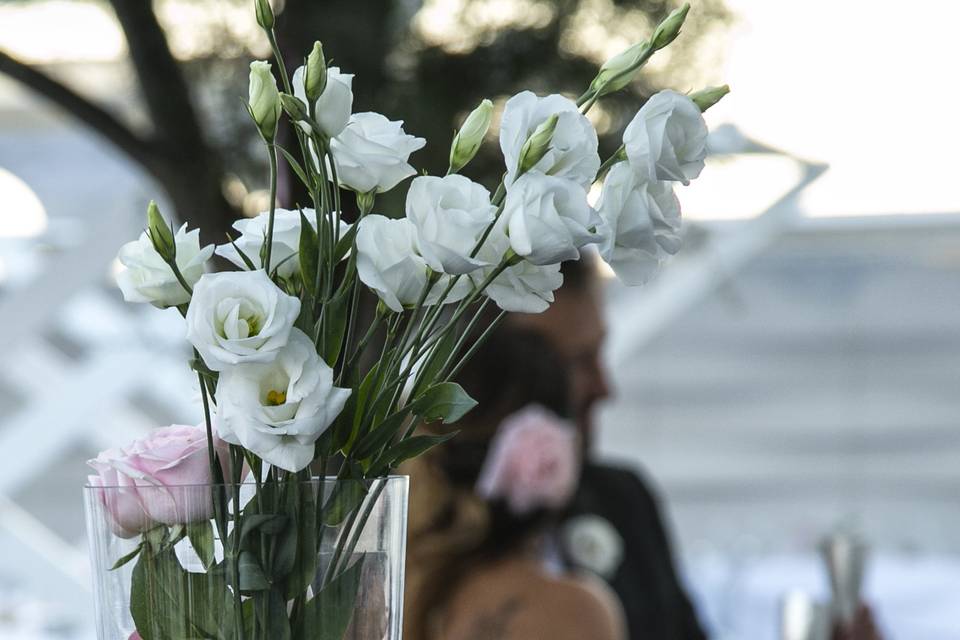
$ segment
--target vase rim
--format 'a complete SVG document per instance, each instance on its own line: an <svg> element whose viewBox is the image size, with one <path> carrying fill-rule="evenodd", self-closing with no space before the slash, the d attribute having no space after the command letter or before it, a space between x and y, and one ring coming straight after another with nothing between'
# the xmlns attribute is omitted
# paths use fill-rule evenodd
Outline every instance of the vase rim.
<svg viewBox="0 0 960 640"><path fill-rule="evenodd" d="M134 489L138 490L149 489L196 488L217 487L231 488L235 485L228 483L196 483L174 484L155 484L144 480L144 484L126 485L93 485L88 482L83 483L83 490L103 490ZM302 480L297 484L332 484L345 479L341 479L334 476L313 476L308 480ZM390 484L409 481L409 475L392 474L391 475L362 479L371 482L385 480ZM257 483L252 480L245 480L236 486L257 488Z"/></svg>

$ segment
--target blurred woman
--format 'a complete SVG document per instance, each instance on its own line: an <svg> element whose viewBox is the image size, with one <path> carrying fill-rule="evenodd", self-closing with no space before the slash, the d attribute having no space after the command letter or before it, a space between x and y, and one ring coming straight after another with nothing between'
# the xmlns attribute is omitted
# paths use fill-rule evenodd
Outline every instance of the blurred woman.
<svg viewBox="0 0 960 640"><path fill-rule="evenodd" d="M579 473L579 448L575 429L564 419L570 411L564 367L539 333L506 327L497 330L457 379L480 404L455 427L461 431L455 438L416 462L411 470L412 486L404 639L409 640L622 640L625 636L622 614L615 598L602 582L565 572L553 541L553 526L574 493Z"/></svg>

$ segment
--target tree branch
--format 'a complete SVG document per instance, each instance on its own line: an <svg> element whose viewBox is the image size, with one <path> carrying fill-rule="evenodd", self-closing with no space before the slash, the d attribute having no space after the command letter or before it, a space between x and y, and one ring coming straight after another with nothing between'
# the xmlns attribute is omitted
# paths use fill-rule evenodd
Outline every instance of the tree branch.
<svg viewBox="0 0 960 640"><path fill-rule="evenodd" d="M186 143L195 150L206 150L200 121L191 99L190 92L180 66L170 50L166 35L155 14L151 0L109 0L126 38L130 59L135 68L146 106L156 129L158 139L171 142L174 148Z"/></svg>
<svg viewBox="0 0 960 640"><path fill-rule="evenodd" d="M70 88L31 66L19 61L0 49L0 72L10 77L48 100L104 137L151 173L155 168L156 159L151 142L139 136L109 112L80 95Z"/></svg>

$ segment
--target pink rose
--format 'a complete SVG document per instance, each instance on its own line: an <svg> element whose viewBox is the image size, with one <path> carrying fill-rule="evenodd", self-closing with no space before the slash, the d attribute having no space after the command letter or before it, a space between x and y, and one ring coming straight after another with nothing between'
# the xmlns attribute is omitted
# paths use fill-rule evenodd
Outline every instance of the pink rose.
<svg viewBox="0 0 960 640"><path fill-rule="evenodd" d="M138 632L134 631L129 637L128 640L142 640L142 639Z"/></svg>
<svg viewBox="0 0 960 640"><path fill-rule="evenodd" d="M504 499L512 513L523 515L537 508L561 509L569 500L575 488L579 469L576 433L573 427L542 407L531 405L504 420L492 442L477 483L477 492L486 499Z"/></svg>
<svg viewBox="0 0 960 640"><path fill-rule="evenodd" d="M212 517L212 500L209 486L212 482L208 457L206 429L201 426L186 426L174 425L158 429L122 449L111 449L103 452L95 459L87 462L99 473L88 477L90 487L103 487L98 495L111 517L111 526L115 534L127 539L161 524L179 524L205 520ZM221 463L227 459L227 445L214 435Z"/></svg>

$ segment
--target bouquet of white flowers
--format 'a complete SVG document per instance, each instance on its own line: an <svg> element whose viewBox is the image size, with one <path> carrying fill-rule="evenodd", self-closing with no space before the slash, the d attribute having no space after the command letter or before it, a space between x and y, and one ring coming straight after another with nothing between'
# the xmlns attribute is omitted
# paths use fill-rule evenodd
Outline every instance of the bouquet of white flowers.
<svg viewBox="0 0 960 640"><path fill-rule="evenodd" d="M696 179L705 163L707 129L701 113L726 94L726 86L687 95L665 90L648 99L626 130L623 147L601 162L596 132L586 114L598 99L625 86L652 55L676 39L689 7L678 9L650 37L607 62L579 100L522 92L505 101L498 134L506 170L494 193L461 174L487 138L495 106L486 99L468 116L452 142L447 175L412 178L402 218L377 210L377 197L417 173L408 160L426 141L404 132L403 123L372 112L353 113L352 75L328 66L319 41L299 69L288 75L273 35L273 12L267 0L256 0L257 18L274 50L279 89L269 62L251 63L248 108L270 158L270 210L235 224L236 235L220 246L201 247L198 231L170 225L151 202L144 234L120 250L120 286L126 299L182 312L205 412L203 425L166 427L124 449L105 451L94 462L87 498L92 528L128 542L120 558L115 544L94 540L94 552L113 572L130 571L120 596L99 576L101 638L339 639L362 623L355 614L373 562L357 551L392 469L452 436L420 435L415 428L424 421L455 422L476 404L452 379L494 326L485 308L531 313L546 310L562 280L560 262L577 259L586 245L595 246L626 283L643 284L680 244L680 208L672 185ZM280 159L305 186L311 205L288 210L275 207ZM275 135L284 113L293 125L295 149L279 146ZM364 286L380 299L375 311L364 321L359 302ZM211 274L205 266L215 252L238 269ZM400 637L397 611L372 637ZM345 221L341 201L352 191L360 214ZM596 208L587 200L590 187L604 181ZM389 565L402 576L403 542ZM396 593L381 606L398 606Z"/></svg>

